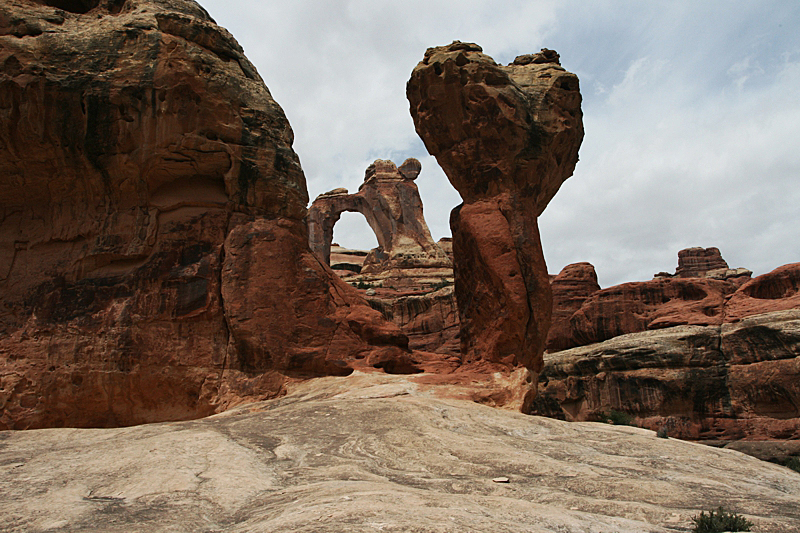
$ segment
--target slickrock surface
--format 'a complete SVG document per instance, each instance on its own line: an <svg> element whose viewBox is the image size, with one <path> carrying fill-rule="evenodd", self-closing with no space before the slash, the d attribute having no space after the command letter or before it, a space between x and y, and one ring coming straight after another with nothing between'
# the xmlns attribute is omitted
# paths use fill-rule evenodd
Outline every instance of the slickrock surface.
<svg viewBox="0 0 800 533"><path fill-rule="evenodd" d="M423 206L415 181L421 171L421 165L417 159L409 158L398 168L393 162L378 159L367 168L364 181L357 192L350 195L346 189L336 189L318 196L309 208L307 216L309 231L310 248L322 261L329 263L334 226L343 211L361 212L375 233L379 246L368 255L363 264L362 272L375 274L396 269L451 269L451 263L441 248L433 241L423 215Z"/></svg>
<svg viewBox="0 0 800 533"><path fill-rule="evenodd" d="M252 532L275 531L312 532L418 532L653 533L686 532L692 527L691 517L721 505L745 515L760 533L796 532L800 519L800 473L738 453L656 436L651 430L592 423L570 423L489 408L472 403L436 397L436 389L427 389L408 377L356 374L343 378L323 378L307 382L283 398L245 406L206 419L103 430L57 429L0 433L0 522L6 532L82 531L87 532ZM507 478L509 483L494 483L497 478Z"/></svg>
<svg viewBox="0 0 800 533"><path fill-rule="evenodd" d="M573 173L583 135L578 78L561 67L556 53L550 50L518 58L508 66L497 65L477 44L456 42L427 50L423 60L415 67L406 89L416 130L465 202L451 212L456 294L461 326L461 357L466 365L508 368L523 366L535 374L540 370L552 307L550 286L539 237L537 218L561 185Z"/></svg>
<svg viewBox="0 0 800 533"><path fill-rule="evenodd" d="M346 374L357 366L407 358L407 338L310 253L304 221L307 192L303 173L292 147L293 133L284 115L236 41L191 0L7 0L0 7L0 271L0 428L121 425L204 416L246 399L263 399L281 394L287 380L322 374Z"/></svg>

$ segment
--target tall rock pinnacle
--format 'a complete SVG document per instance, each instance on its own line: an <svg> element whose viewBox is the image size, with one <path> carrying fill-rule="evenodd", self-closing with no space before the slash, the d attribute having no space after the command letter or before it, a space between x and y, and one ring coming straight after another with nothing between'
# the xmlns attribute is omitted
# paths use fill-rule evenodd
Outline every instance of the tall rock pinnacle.
<svg viewBox="0 0 800 533"><path fill-rule="evenodd" d="M573 173L583 135L581 100L578 78L560 66L558 53L544 49L541 53L519 56L510 66L497 65L477 44L457 42L427 50L423 59L413 71L406 90L416 130L464 201L451 212L456 289L461 325L462 363L513 367L524 366L536 374L541 369L542 355L551 317L552 298L536 220L562 184Z"/></svg>

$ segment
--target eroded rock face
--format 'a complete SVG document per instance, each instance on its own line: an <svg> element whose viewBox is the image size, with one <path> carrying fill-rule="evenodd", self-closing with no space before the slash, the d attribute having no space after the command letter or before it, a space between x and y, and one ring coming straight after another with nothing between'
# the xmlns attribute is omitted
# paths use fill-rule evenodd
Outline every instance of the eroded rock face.
<svg viewBox="0 0 800 533"><path fill-rule="evenodd" d="M698 278L674 278L619 285L593 293L569 319L567 333L557 338L578 346L546 355L540 393L533 410L539 414L574 420L592 420L615 409L636 416L639 423L654 429L665 427L672 436L696 439L795 439L800 437L800 337L800 264L787 264L737 287L738 282Z"/></svg>
<svg viewBox="0 0 800 533"><path fill-rule="evenodd" d="M534 372L539 371L553 303L539 237L537 219L565 179L573 172L583 134L578 78L560 67L557 54L548 51L519 58L508 66L498 65L475 44L458 42L430 49L412 73L406 89L416 130L465 201L451 213L456 290L461 326L461 355L466 365L524 366Z"/></svg>
<svg viewBox="0 0 800 533"><path fill-rule="evenodd" d="M553 295L553 312L550 330L548 334L546 348L550 351L556 351L570 347L571 333L570 318L582 305L585 300L600 289L594 266L587 262L568 265L556 276L552 279L551 284Z"/></svg>
<svg viewBox="0 0 800 533"><path fill-rule="evenodd" d="M534 413L571 420L597 420L601 414L616 410L631 414L639 424L652 429L666 428L670 436L693 439L800 439L800 308L751 316L738 322L709 326L680 326L619 336L603 342L546 355L539 396L534 407Z"/></svg>
<svg viewBox="0 0 800 533"><path fill-rule="evenodd" d="M800 263L792 263L777 268L771 272L753 279L742 285L725 305L725 312L726 322L735 322L747 316L772 311L784 310L800 308Z"/></svg>
<svg viewBox="0 0 800 533"><path fill-rule="evenodd" d="M405 357L407 339L310 254L304 220L307 197L303 172L291 147L293 135L286 118L236 41L191 0L14 1L0 4L0 170L4 180L0 193L0 429L58 426L113 426L202 416L244 400L280 395L287 378L343 373L369 361Z"/></svg>
<svg viewBox="0 0 800 533"><path fill-rule="evenodd" d="M675 275L682 278L705 277L706 273L713 270L726 269L730 268L727 263L722 257L718 248L714 247L708 248L695 247L679 251L678 256L678 265Z"/></svg>
<svg viewBox="0 0 800 533"><path fill-rule="evenodd" d="M751 315L800 307L800 264L794 263L780 267L769 273L750 280L750 271L743 269L745 274L717 279L714 275L715 270L698 272L699 277L658 277L648 282L630 282L600 290L591 291L589 295L570 287L564 277L580 275L572 273L575 267L571 264L553 280L554 292L564 290L567 295L574 291L579 295L573 300L559 300L554 306L554 312L559 318L551 330L547 349L554 351L601 342L621 335L682 325L717 325L734 322Z"/></svg>
<svg viewBox="0 0 800 533"><path fill-rule="evenodd" d="M375 233L379 246L368 255L363 264L362 273L376 273L393 269L426 268L450 268L450 261L442 250L433 240L424 218L422 202L415 181L421 170L421 165L417 159L409 158L398 168L393 162L378 159L366 169L364 182L357 193L349 194L346 189L340 188L318 196L309 208L307 217L309 230L310 247L321 260L329 264L334 225L344 211L362 213Z"/></svg>

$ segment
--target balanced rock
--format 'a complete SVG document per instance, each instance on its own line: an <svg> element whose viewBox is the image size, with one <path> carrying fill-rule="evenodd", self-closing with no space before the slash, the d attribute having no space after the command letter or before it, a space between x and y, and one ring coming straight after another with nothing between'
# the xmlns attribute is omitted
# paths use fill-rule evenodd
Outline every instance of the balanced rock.
<svg viewBox="0 0 800 533"><path fill-rule="evenodd" d="M583 135L578 78L559 66L557 55L546 52L547 62L522 59L508 66L497 65L477 44L457 42L429 49L413 71L406 88L414 124L428 151L433 154L464 201L451 214L456 291L461 327L461 355L464 364L504 368L524 367L538 373L550 321L552 302L549 280L539 238L537 218L564 181L573 173Z"/></svg>
<svg viewBox="0 0 800 533"><path fill-rule="evenodd" d="M322 374L345 374L373 359L406 358L407 338L310 254L304 220L307 195L304 175L292 147L293 133L283 113L234 38L192 0L17 0L0 5L0 214L0 428L71 426L112 426L201 417L247 399L261 399L282 394L286 380Z"/></svg>

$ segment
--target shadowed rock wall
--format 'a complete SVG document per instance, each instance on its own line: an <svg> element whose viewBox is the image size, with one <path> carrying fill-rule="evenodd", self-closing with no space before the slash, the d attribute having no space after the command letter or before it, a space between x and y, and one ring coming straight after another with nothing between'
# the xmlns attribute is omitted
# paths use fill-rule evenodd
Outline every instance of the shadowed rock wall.
<svg viewBox="0 0 800 533"><path fill-rule="evenodd" d="M0 429L57 426L111 426L203 416L241 401L280 395L287 379L326 374L345 374L377 357L383 360L406 353L407 339L310 253L304 221L307 192L288 121L236 41L192 0L14 1L0 4L0 267Z"/></svg>

